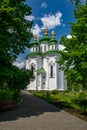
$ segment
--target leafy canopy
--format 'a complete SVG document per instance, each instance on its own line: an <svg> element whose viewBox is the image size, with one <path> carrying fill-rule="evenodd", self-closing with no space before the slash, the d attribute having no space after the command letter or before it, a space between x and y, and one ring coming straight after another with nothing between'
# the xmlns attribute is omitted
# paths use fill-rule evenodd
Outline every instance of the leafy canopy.
<svg viewBox="0 0 87 130"><path fill-rule="evenodd" d="M60 51L60 60L58 61L61 66L62 64L62 68L65 72L69 81L73 84L75 85L80 84L85 88L87 88L87 75L86 77L87 71L87 3L81 4L83 3L76 1L77 2L76 5L76 9L74 11L74 17L76 18L76 22L75 23L71 23L71 34L72 38L68 38L65 36L62 37L60 43L64 45L66 48L65 47L64 51ZM76 0L72 0L74 1Z"/></svg>
<svg viewBox="0 0 87 130"><path fill-rule="evenodd" d="M3 85L9 81L9 79L10 79L14 77L14 75L12 75L12 70L14 74L14 70L13 63L14 61L21 52L22 54L25 50L27 48L31 45L29 45L29 40L31 39L32 35L30 30L31 30L32 25L32 21L27 20L25 17L31 15L31 7L25 4L25 1L27 0L0 0L0 87L5 86ZM18 72L17 70L16 72Z"/></svg>

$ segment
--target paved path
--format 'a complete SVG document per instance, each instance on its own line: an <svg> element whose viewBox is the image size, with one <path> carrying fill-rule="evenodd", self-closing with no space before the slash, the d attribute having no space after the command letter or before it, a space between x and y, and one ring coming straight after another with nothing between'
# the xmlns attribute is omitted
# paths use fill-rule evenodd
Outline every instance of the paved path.
<svg viewBox="0 0 87 130"><path fill-rule="evenodd" d="M42 100L29 94L27 93L29 92L23 92L23 101L17 109L0 113L0 130L87 130L87 122L83 121L80 119L76 117L75 117L68 113L62 110L61 110L54 106L50 104L49 104Z"/></svg>

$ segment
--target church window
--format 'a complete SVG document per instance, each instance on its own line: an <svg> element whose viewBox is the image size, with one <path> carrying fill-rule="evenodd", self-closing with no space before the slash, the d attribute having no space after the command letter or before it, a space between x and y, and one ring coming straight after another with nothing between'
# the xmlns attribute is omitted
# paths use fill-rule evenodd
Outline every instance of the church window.
<svg viewBox="0 0 87 130"><path fill-rule="evenodd" d="M45 78L45 76L42 77Z"/></svg>
<svg viewBox="0 0 87 130"><path fill-rule="evenodd" d="M46 51L46 46L44 46L44 51Z"/></svg>
<svg viewBox="0 0 87 130"><path fill-rule="evenodd" d="M37 52L37 47L36 50Z"/></svg>
<svg viewBox="0 0 87 130"><path fill-rule="evenodd" d="M34 47L33 50L34 52Z"/></svg>
<svg viewBox="0 0 87 130"><path fill-rule="evenodd" d="M52 44L52 48L53 50L53 46Z"/></svg>
<svg viewBox="0 0 87 130"><path fill-rule="evenodd" d="M45 82L43 82L43 85L45 85Z"/></svg>
<svg viewBox="0 0 87 130"><path fill-rule="evenodd" d="M32 64L31 66L31 68L32 74L34 72L34 68Z"/></svg>
<svg viewBox="0 0 87 130"><path fill-rule="evenodd" d="M42 53L42 46L40 48Z"/></svg>
<svg viewBox="0 0 87 130"><path fill-rule="evenodd" d="M53 66L51 64L50 69L50 75L52 79L53 77Z"/></svg>

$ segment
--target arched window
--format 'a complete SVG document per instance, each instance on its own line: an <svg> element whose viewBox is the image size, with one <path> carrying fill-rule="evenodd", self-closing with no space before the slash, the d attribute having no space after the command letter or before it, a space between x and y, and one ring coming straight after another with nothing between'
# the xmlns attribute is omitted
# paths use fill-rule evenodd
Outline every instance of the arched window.
<svg viewBox="0 0 87 130"><path fill-rule="evenodd" d="M51 64L50 69L50 75L52 79L53 77L53 66Z"/></svg>
<svg viewBox="0 0 87 130"><path fill-rule="evenodd" d="M42 53L42 47L41 45L40 50Z"/></svg>
<svg viewBox="0 0 87 130"><path fill-rule="evenodd" d="M36 50L37 52L37 47Z"/></svg>
<svg viewBox="0 0 87 130"><path fill-rule="evenodd" d="M52 50L54 48L53 44L52 46Z"/></svg>
<svg viewBox="0 0 87 130"><path fill-rule="evenodd" d="M44 52L46 52L46 46L44 46Z"/></svg>
<svg viewBox="0 0 87 130"><path fill-rule="evenodd" d="M31 66L31 68L32 74L34 72L34 68L32 64Z"/></svg>

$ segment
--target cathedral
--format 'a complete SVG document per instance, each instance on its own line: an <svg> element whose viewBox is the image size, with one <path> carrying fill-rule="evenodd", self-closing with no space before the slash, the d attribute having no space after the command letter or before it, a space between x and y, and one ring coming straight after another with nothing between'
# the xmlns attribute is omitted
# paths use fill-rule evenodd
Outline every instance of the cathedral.
<svg viewBox="0 0 87 130"><path fill-rule="evenodd" d="M38 42L36 33L34 36L34 39L32 43L32 47L30 48L30 52L26 57L26 69L32 70L34 74L35 79L31 79L30 83L27 87L27 90L52 90L57 89L61 91L66 90L67 88L67 82L66 77L64 73L65 72L59 69L60 67L58 63L55 61L58 61L59 57L59 55L58 51L63 49L63 46L58 44L58 41L56 40L54 31L53 30L50 38L48 35L48 30L46 27L44 30L44 34L42 38L40 38Z"/></svg>

